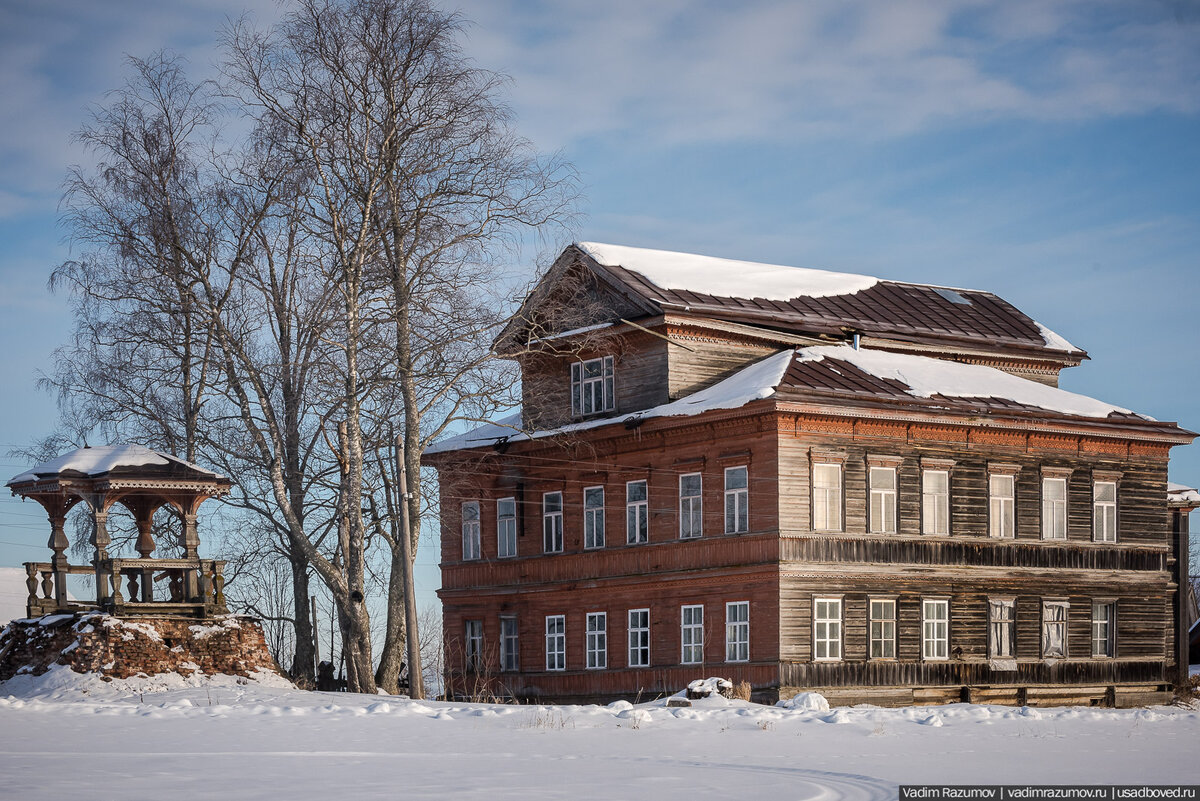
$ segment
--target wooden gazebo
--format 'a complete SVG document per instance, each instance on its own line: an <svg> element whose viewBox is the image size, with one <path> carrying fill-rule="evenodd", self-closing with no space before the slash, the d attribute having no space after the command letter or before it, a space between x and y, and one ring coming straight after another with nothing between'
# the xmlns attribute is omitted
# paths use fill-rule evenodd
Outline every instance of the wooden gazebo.
<svg viewBox="0 0 1200 801"><path fill-rule="evenodd" d="M14 494L38 501L48 513L51 530L48 547L54 552L50 563L25 563L29 593L27 612L30 617L95 609L118 615L175 615L205 617L226 613L223 592L223 561L200 558L196 511L204 500L226 494L232 488L229 479L164 453L135 445L113 445L77 449L23 472L6 483ZM70 565L65 553L70 544L64 530L67 513L77 504L84 503L94 524L91 544L94 548L92 565ZM182 519L181 558L154 558L153 516L162 506L170 506ZM108 516L118 502L131 512L137 525L136 558L113 558L109 552ZM68 599L66 577L72 574L95 574L95 601Z"/></svg>

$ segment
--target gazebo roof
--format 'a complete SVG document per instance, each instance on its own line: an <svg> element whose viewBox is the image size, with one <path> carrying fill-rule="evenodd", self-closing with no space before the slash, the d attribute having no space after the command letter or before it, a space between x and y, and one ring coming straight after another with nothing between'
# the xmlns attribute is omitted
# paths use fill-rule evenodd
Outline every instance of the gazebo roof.
<svg viewBox="0 0 1200 801"><path fill-rule="evenodd" d="M23 489L32 489L40 484L65 480L84 480L155 485L198 482L228 489L230 482L223 476L167 454L137 445L120 444L76 449L31 468L9 480L6 485L18 493Z"/></svg>

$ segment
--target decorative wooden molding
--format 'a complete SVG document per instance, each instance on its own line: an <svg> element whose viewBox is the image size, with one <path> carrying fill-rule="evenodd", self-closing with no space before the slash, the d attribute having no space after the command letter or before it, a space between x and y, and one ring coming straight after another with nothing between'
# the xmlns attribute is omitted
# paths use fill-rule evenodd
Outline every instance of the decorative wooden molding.
<svg viewBox="0 0 1200 801"><path fill-rule="evenodd" d="M956 460L945 458L938 458L922 456L920 460L921 469L938 470L948 470L953 468L956 464Z"/></svg>
<svg viewBox="0 0 1200 801"><path fill-rule="evenodd" d="M1092 473L1093 480L1103 482L1119 482L1123 475L1122 471L1107 469L1097 469L1093 468Z"/></svg>
<svg viewBox="0 0 1200 801"><path fill-rule="evenodd" d="M1075 468L1056 466L1042 466L1040 469L1041 476L1044 478L1062 478L1069 479Z"/></svg>
<svg viewBox="0 0 1200 801"><path fill-rule="evenodd" d="M847 455L845 451L827 449L825 448L809 448L810 463L818 464L835 464L844 465L847 459Z"/></svg>
<svg viewBox="0 0 1200 801"><path fill-rule="evenodd" d="M904 457L892 455L874 454L867 453L866 458L867 467L899 467L904 461Z"/></svg>
<svg viewBox="0 0 1200 801"><path fill-rule="evenodd" d="M1018 464L995 462L988 462L986 471L990 474L1015 475L1021 471L1022 466Z"/></svg>

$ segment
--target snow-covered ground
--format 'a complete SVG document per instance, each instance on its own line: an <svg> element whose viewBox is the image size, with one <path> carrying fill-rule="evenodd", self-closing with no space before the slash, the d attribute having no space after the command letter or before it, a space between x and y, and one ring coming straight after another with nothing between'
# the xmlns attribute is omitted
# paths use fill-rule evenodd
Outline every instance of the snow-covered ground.
<svg viewBox="0 0 1200 801"><path fill-rule="evenodd" d="M713 698L679 710L656 704L555 707L416 702L400 698L313 693L226 678L203 682L176 678L106 683L60 670L38 679L22 675L0 686L0 798L359 799L655 799L894 799L899 783L1200 783L1200 711L1163 707L1137 710L1035 709L962 705L892 710L865 707L830 711L767 707Z"/></svg>

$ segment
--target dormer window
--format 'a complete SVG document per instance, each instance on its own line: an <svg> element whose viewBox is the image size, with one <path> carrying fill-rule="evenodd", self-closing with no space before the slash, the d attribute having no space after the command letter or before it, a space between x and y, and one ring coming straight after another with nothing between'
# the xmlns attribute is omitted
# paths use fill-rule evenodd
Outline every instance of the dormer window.
<svg viewBox="0 0 1200 801"><path fill-rule="evenodd" d="M615 406L614 379L614 364L612 355L571 363L571 399L573 416L585 416L613 410Z"/></svg>

